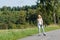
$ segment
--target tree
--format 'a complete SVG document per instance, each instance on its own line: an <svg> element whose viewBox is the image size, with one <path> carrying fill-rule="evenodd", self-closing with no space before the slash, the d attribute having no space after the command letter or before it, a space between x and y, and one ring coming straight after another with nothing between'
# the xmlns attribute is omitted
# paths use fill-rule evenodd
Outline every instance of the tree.
<svg viewBox="0 0 60 40"><path fill-rule="evenodd" d="M4 5L1 9L1 11L3 11L7 10L7 7L5 6Z"/></svg>
<svg viewBox="0 0 60 40"><path fill-rule="evenodd" d="M11 7L7 7L7 10L10 11L11 11Z"/></svg>
<svg viewBox="0 0 60 40"><path fill-rule="evenodd" d="M13 6L12 11L16 11L16 7L14 7Z"/></svg>
<svg viewBox="0 0 60 40"><path fill-rule="evenodd" d="M45 22L45 23L50 21L51 23L54 19L54 23L56 24L56 13L57 15L56 11L57 13L57 8L58 0L38 0L37 3L37 8L40 9L38 10L42 12L41 16L42 15ZM48 20L47 21L46 20L47 18ZM45 19L45 18L46 18L46 19Z"/></svg>

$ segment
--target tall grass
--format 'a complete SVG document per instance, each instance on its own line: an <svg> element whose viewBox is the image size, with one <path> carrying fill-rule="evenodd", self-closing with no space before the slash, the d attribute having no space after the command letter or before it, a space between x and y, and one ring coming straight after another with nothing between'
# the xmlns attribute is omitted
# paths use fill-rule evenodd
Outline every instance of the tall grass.
<svg viewBox="0 0 60 40"><path fill-rule="evenodd" d="M35 28L29 28L25 29L16 29L4 30L0 30L0 40L15 40L19 38L26 37L24 36L29 36L33 34L37 33L37 29Z"/></svg>
<svg viewBox="0 0 60 40"><path fill-rule="evenodd" d="M27 37L25 36L30 36L34 34L37 34L38 32L38 30L36 26L35 28L31 28L23 29L14 29L4 30L0 30L0 40L16 40L20 38ZM55 27L52 27L49 26L45 27L45 29L46 33L48 31L59 29L60 29L60 27L59 26Z"/></svg>

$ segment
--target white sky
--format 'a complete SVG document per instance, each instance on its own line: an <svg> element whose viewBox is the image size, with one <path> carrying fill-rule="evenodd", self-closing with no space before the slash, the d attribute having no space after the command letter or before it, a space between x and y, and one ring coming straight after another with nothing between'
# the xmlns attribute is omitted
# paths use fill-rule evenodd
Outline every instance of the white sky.
<svg viewBox="0 0 60 40"><path fill-rule="evenodd" d="M16 6L20 6L31 5L29 6L33 5L36 5L36 1L38 0L0 0L0 7L5 6L11 6L11 7Z"/></svg>

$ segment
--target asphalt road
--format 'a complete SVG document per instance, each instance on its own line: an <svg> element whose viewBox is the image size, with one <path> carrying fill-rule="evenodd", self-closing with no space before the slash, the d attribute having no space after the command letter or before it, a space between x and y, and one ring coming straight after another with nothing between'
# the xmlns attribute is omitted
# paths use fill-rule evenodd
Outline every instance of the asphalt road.
<svg viewBox="0 0 60 40"><path fill-rule="evenodd" d="M38 34L30 36L20 39L17 40L60 40L60 30L53 30L55 31L46 32L46 36L42 36L44 35L42 34L41 33L39 37Z"/></svg>

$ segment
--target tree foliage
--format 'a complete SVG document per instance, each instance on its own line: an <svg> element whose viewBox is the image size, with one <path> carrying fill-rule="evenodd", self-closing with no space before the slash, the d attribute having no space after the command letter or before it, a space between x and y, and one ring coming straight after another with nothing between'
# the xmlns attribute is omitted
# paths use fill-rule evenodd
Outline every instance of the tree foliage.
<svg viewBox="0 0 60 40"><path fill-rule="evenodd" d="M47 24L48 25L48 24L51 24L54 23L54 20L56 20L57 25L59 23L60 24L60 2L58 0L38 0L36 5L28 6L26 5L27 6L19 7L18 5L17 7L13 7L11 8L11 7L4 6L2 8L0 8L0 29L13 29L13 28L25 28L28 27L28 25L36 25L37 24L37 20L36 20L37 19L37 15L40 14L42 17L44 22L44 24ZM55 16L53 17L54 14L55 13ZM55 19L54 18L55 17ZM27 25L27 24L29 24Z"/></svg>

